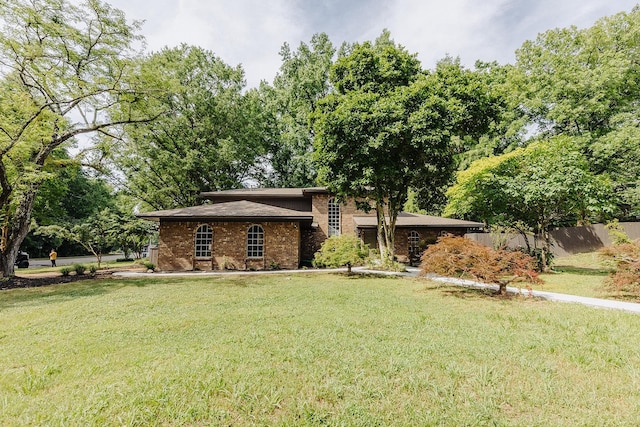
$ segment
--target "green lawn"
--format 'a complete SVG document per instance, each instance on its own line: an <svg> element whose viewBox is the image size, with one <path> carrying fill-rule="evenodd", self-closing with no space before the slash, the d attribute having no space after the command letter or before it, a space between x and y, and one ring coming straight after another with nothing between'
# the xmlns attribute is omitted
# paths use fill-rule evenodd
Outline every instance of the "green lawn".
<svg viewBox="0 0 640 427"><path fill-rule="evenodd" d="M503 299L467 289L441 286L425 280L313 274L229 277L90 280L52 287L2 291L0 299L0 426L174 425L443 425L567 426L582 425L637 425L640 413L640 315L521 298Z"/></svg>
<svg viewBox="0 0 640 427"><path fill-rule="evenodd" d="M637 297L619 294L607 288L605 281L608 276L610 269L602 260L596 252L573 255L556 259L553 264L553 272L544 274L540 276L544 283L540 285L534 285L533 289L590 297L599 298L634 300L640 302Z"/></svg>

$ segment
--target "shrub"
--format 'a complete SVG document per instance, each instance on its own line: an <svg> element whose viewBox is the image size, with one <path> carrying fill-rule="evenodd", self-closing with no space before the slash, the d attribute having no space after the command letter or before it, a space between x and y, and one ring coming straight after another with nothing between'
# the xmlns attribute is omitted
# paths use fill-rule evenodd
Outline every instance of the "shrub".
<svg viewBox="0 0 640 427"><path fill-rule="evenodd" d="M89 270L89 272L91 276L95 276L98 269L96 265L90 265Z"/></svg>
<svg viewBox="0 0 640 427"><path fill-rule="evenodd" d="M73 267L74 272L75 270L76 275L82 275L84 274L86 270L86 266L82 264L75 264Z"/></svg>
<svg viewBox="0 0 640 427"><path fill-rule="evenodd" d="M635 242L615 244L600 250L601 257L613 264L614 270L610 275L606 282L608 287L618 292L628 292L636 295L640 294L640 242L634 241Z"/></svg>
<svg viewBox="0 0 640 427"><path fill-rule="evenodd" d="M324 267L333 268L347 266L350 272L352 266L358 265L362 265L369 251L368 246L363 244L356 236L350 235L341 235L339 236L333 236L324 241L321 248L314 256L313 265L316 267Z"/></svg>
<svg viewBox="0 0 640 427"><path fill-rule="evenodd" d="M74 270L70 267L62 267L60 270L62 276L69 276L71 271Z"/></svg>
<svg viewBox="0 0 640 427"><path fill-rule="evenodd" d="M149 261L144 261L143 263L144 267L148 270L155 271L156 266L155 265L155 264Z"/></svg>
<svg viewBox="0 0 640 427"><path fill-rule="evenodd" d="M480 243L465 238L448 235L438 239L438 243L429 247L422 255L420 268L422 274L433 273L450 277L466 277L483 282L498 284L500 294L505 293L508 284L515 281L523 281L533 283L540 282L536 268L537 261L531 256L519 251L499 250L493 249Z"/></svg>
<svg viewBox="0 0 640 427"><path fill-rule="evenodd" d="M627 234L622 226L617 219L607 223L605 227L611 240L614 245L619 245L628 243L632 243L632 241Z"/></svg>

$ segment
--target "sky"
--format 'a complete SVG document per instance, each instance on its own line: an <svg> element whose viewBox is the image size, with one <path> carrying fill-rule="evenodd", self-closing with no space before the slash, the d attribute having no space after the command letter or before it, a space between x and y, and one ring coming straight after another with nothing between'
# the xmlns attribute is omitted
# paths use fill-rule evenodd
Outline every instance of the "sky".
<svg viewBox="0 0 640 427"><path fill-rule="evenodd" d="M281 64L280 49L285 41L295 50L301 42L309 43L313 34L325 32L336 47L345 42L351 43L373 40L386 28L396 42L418 56L424 69L433 69L438 61L448 55L459 58L464 65L472 67L476 60L497 61L502 64L515 62L515 50L526 40L534 40L538 34L551 29L575 26L582 28L590 27L600 18L624 11L629 12L639 0L105 0L124 12L129 20L144 20L142 32L146 39L148 51L157 51L166 46L172 47L183 43L200 46L213 52L230 66L242 65L248 87L256 87L262 79L271 84Z"/></svg>

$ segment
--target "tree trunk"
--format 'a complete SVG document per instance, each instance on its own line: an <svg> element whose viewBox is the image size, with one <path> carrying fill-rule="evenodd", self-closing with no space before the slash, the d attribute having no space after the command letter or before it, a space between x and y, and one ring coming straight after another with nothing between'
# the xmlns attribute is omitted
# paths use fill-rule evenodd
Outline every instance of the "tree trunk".
<svg viewBox="0 0 640 427"><path fill-rule="evenodd" d="M2 277L10 277L15 274L14 265L20 247L29 230L30 220L36 193L38 186L32 184L32 188L23 194L16 210L15 214L11 215L11 221L2 236L2 240L0 254L0 270L2 273Z"/></svg>
<svg viewBox="0 0 640 427"><path fill-rule="evenodd" d="M10 251L5 252L0 252L0 270L2 273L2 277L12 277L15 273L15 264L14 266L17 254L16 250L14 254Z"/></svg>
<svg viewBox="0 0 640 427"><path fill-rule="evenodd" d="M388 216L385 211L384 204L376 201L376 210L378 225L377 229L378 231L378 242L382 261L393 262L395 254L395 225L397 217L397 213L390 208L388 210ZM389 221L387 224L387 217Z"/></svg>
<svg viewBox="0 0 640 427"><path fill-rule="evenodd" d="M383 207L377 203L376 205L377 223L378 221L377 230L377 238L380 252L380 256L383 261L387 260L389 258L387 242L386 231L386 220L385 220Z"/></svg>
<svg viewBox="0 0 640 427"><path fill-rule="evenodd" d="M548 255L551 249L550 234L548 229L549 228L545 226L542 231L543 241L543 246L541 250L541 258L543 266L543 271L547 273L550 269Z"/></svg>

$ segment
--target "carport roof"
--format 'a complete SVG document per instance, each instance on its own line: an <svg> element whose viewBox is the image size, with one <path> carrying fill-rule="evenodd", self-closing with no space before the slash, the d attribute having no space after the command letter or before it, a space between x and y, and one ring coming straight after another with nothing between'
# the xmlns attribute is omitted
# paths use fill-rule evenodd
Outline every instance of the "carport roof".
<svg viewBox="0 0 640 427"><path fill-rule="evenodd" d="M396 224L397 227L427 227L450 228L479 228L485 225L479 222L462 220L426 215L402 212L398 216ZM356 226L360 228L372 228L377 227L377 220L376 216L354 216L353 219Z"/></svg>
<svg viewBox="0 0 640 427"><path fill-rule="evenodd" d="M138 217L149 220L158 221L162 219L169 220L210 220L233 221L249 220L296 221L311 221L313 217L307 212L302 212L243 200L221 203L200 205L198 206L157 211L142 213L137 215Z"/></svg>

